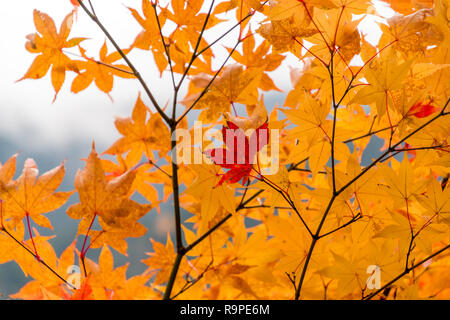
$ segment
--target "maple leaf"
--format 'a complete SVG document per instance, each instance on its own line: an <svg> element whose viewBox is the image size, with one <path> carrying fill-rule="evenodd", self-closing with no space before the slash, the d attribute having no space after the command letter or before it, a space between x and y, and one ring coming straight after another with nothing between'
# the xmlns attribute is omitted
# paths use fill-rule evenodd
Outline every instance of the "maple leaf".
<svg viewBox="0 0 450 320"><path fill-rule="evenodd" d="M300 58L301 57L302 43L302 38L312 36L318 32L316 29L309 27L309 19L308 22L299 23L295 21L295 16L293 16L281 21L276 20L271 22L265 23L261 25L257 32L271 44L274 53L281 53L290 51L296 56Z"/></svg>
<svg viewBox="0 0 450 320"><path fill-rule="evenodd" d="M150 271L154 270L158 271L155 278L155 284L158 285L166 282L169 278L171 270L172 265L176 255L173 244L170 238L170 236L168 233L167 238L166 245L163 244L152 239L150 239L153 248L153 252L147 253L150 257L141 261L148 266ZM182 260L180 268L181 272L190 270L185 260Z"/></svg>
<svg viewBox="0 0 450 320"><path fill-rule="evenodd" d="M38 259L26 250L17 245L14 251L14 259L26 276L36 279L28 283L15 295L11 296L15 298L30 299L59 299L60 287L62 283L60 279L50 272L43 272L42 261L49 267L56 272L61 272L65 275L68 266L66 263L70 262L67 256L67 251L66 249L59 259L49 241L56 236L41 236L37 230L33 228L34 237L21 243L32 252L33 248L39 253ZM15 239L20 239L20 234L11 231Z"/></svg>
<svg viewBox="0 0 450 320"><path fill-rule="evenodd" d="M73 22L73 12L67 15L61 24L59 34L57 31L53 19L48 15L37 10L34 10L34 23L38 32L27 36L29 41L26 44L27 50L33 53L41 53L35 58L25 75L17 81L25 79L37 79L41 78L47 74L48 70L52 67L51 76L52 84L55 91L54 101L63 84L65 79L66 70L78 72L78 68L76 62L71 60L63 51L64 48L72 48L80 43L86 38L76 38L68 39Z"/></svg>
<svg viewBox="0 0 450 320"><path fill-rule="evenodd" d="M292 216L279 217L269 216L266 222L269 232L274 238L268 241L271 245L270 247L278 251L279 258L278 267L286 272L294 272L300 268L307 254L307 248L309 240L305 233L298 234L296 231L302 229L300 221Z"/></svg>
<svg viewBox="0 0 450 320"><path fill-rule="evenodd" d="M36 268L37 261L25 251L21 254L15 250L16 254L16 261L26 274L27 272L34 280L26 284L20 291L13 295L14 298L29 299L48 299L52 300L61 299L68 296L68 289L66 284L62 283L60 278L56 277L53 273L42 272L42 268ZM69 270L74 266L74 256L75 242L72 242L61 254L58 259L52 247L48 242L49 237L36 236L35 241L42 259L46 261L47 265L51 267L57 274L65 276Z"/></svg>
<svg viewBox="0 0 450 320"><path fill-rule="evenodd" d="M402 14L408 14L420 9L433 7L433 0L394 0L396 1L390 0L381 0L388 3L389 3L393 10L394 10Z"/></svg>
<svg viewBox="0 0 450 320"><path fill-rule="evenodd" d="M113 52L108 55L106 42L106 40L100 50L99 59L100 63L92 59L87 57L83 48L79 47L81 54L88 61L82 61L78 62L79 69L84 71L80 72L75 78L72 83L71 90L73 93L77 93L85 89L95 80L96 87L107 94L112 90L113 86L114 75L124 78L134 78L132 71L128 66L119 64L114 65L113 63L122 58L119 52ZM131 50L122 50L126 54Z"/></svg>
<svg viewBox="0 0 450 320"><path fill-rule="evenodd" d="M355 259L350 260L342 256L332 252L334 259L333 266L325 268L319 271L319 273L331 278L338 279L338 292L341 297L345 296L353 292L357 287L361 288L364 287L363 279L367 278L366 270L366 266L362 262Z"/></svg>
<svg viewBox="0 0 450 320"><path fill-rule="evenodd" d="M131 187L136 174L134 171L129 171L122 175L114 179L107 182L100 160L93 144L93 147L85 166L84 170L78 170L75 179L75 186L80 198L80 203L75 204L68 208L67 213L72 219L82 219L79 226L78 232L85 235L87 237L92 226L94 220L98 215L100 224L102 231L92 231L91 246L93 248L108 244L122 253L126 255L127 244L124 238L129 237L137 237L142 236L147 230L140 223L136 222L151 209L152 205L143 205L129 199ZM86 238L82 249L85 249ZM86 252L82 250L82 257Z"/></svg>
<svg viewBox="0 0 450 320"><path fill-rule="evenodd" d="M221 114L230 111L230 106L236 103L246 104L250 105L256 103L258 98L258 93L257 88L260 82L261 76L260 69L253 68L244 70L243 66L237 64L233 64L224 68L222 75L214 80L207 93L205 94L194 92L190 93L182 102L188 108L195 102L195 109L204 109L201 114L199 119L209 122L217 120ZM194 76L192 82L196 86L196 91L203 90L210 80L210 77L205 75Z"/></svg>
<svg viewBox="0 0 450 320"><path fill-rule="evenodd" d="M82 283L78 289L74 290L74 292L70 295L65 294L64 296L66 300L93 300L92 289L92 288L89 283L85 279Z"/></svg>
<svg viewBox="0 0 450 320"><path fill-rule="evenodd" d="M154 158L150 150L159 150L159 156L162 157L170 150L169 129L161 120L161 116L156 113L150 113L150 117L146 122L147 114L147 108L139 96L136 102L133 110L132 117L122 118L115 119L115 125L117 129L124 137L120 138L103 153L109 154L121 154L125 152L130 151L128 158L131 163L135 164L141 159L143 154L149 159Z"/></svg>
<svg viewBox="0 0 450 320"><path fill-rule="evenodd" d="M200 31L204 23L206 17L206 13L199 13L202 6L202 2L196 1L174 0L170 2L171 4L173 12L168 11L168 15L169 19L176 23L177 25L181 26L185 26L193 31L195 30ZM214 19L208 23L207 29L214 26L214 21L218 21L215 17L210 17Z"/></svg>
<svg viewBox="0 0 450 320"><path fill-rule="evenodd" d="M0 232L0 246L2 250L0 254L0 264L3 264L16 259L17 255L15 251L18 249L18 245L14 241L12 238L2 232L1 234ZM19 238L23 238L23 233L21 234L16 234L15 237Z"/></svg>
<svg viewBox="0 0 450 320"><path fill-rule="evenodd" d="M359 54L361 50L361 38L359 33L358 26L362 20L362 18L354 20L352 18L349 9L346 4L342 4L340 10L324 10L316 9L314 12L314 26L321 31L305 39L309 42L315 44L310 48L307 51L316 57L321 58L323 62L327 62L331 60L331 54L335 54L347 66L355 55ZM364 7L364 0L359 4Z"/></svg>
<svg viewBox="0 0 450 320"><path fill-rule="evenodd" d="M438 29L440 33L443 37L442 44L443 48L448 48L450 43L450 28L448 24L449 19L448 16L448 8L449 6L448 1L437 1L434 6L433 11L434 15L427 18L427 22L431 23L434 27ZM445 51L447 50L442 50Z"/></svg>
<svg viewBox="0 0 450 320"><path fill-rule="evenodd" d="M114 259L112 254L108 247L104 246L101 251L97 266L90 263L90 271L92 272L89 283L92 289L92 293L96 299L107 300L112 300L113 296L114 290L120 288L125 281L128 264L123 265L114 269Z"/></svg>
<svg viewBox="0 0 450 320"><path fill-rule="evenodd" d="M331 107L326 103L320 101L309 94L303 93L297 102L298 106L287 110L283 110L289 120L297 126L289 131L288 136L299 140L299 143L292 147L290 154L291 161L295 162L308 158L308 164L314 176L328 161L331 153L330 141L331 141L332 122L327 117ZM348 149L344 144L336 144L336 148L341 151Z"/></svg>
<svg viewBox="0 0 450 320"><path fill-rule="evenodd" d="M250 29L243 43L243 53L241 54L235 50L232 56L235 61L249 68L259 68L265 71L264 72L261 77L261 82L259 85L263 91L274 90L281 91L273 82L273 80L268 76L267 72L273 71L279 67L285 57L282 55L274 53L269 53L270 45L267 41L264 41L255 49L255 37L251 33ZM230 47L226 49L231 53L232 49Z"/></svg>
<svg viewBox="0 0 450 320"><path fill-rule="evenodd" d="M424 54L429 46L436 45L442 40L442 34L436 26L426 20L434 15L433 9L423 9L406 16L396 15L388 19L389 26L383 25L381 27L384 32L380 41L380 45L384 46L392 41L395 41L394 48L403 53L406 57L411 56L417 56L417 53Z"/></svg>
<svg viewBox="0 0 450 320"><path fill-rule="evenodd" d="M400 208L415 195L422 193L424 187L424 183L419 183L415 182L414 168L410 163L405 156L399 166L400 166L397 172L393 171L390 167L385 164L379 164L379 169L385 180L385 184L379 186L384 190L391 200L394 200L395 206L396 208Z"/></svg>
<svg viewBox="0 0 450 320"><path fill-rule="evenodd" d="M199 59L191 62L191 48L196 48L200 34L214 26L221 21L214 15L208 15L200 11L202 7L203 3L198 1L175 0L170 2L172 12L167 8L161 8L161 10L177 26L170 36L168 43L170 44L169 49L172 53L172 58L175 63L173 71L183 74L186 69L186 65L190 64L196 72L203 69L203 72L208 72L211 68L206 68L199 63ZM210 65L213 55L212 50L205 50L201 55L204 60ZM208 44L204 37L201 37L199 43L200 48L207 48Z"/></svg>
<svg viewBox="0 0 450 320"><path fill-rule="evenodd" d="M200 214L202 218L201 223L206 226L213 219L220 208L224 208L227 213L235 213L236 206L234 196L234 190L227 184L223 184L219 185L220 178L219 177L219 167L214 165L203 164L201 165L193 165L189 166L197 175L196 179L189 185L185 191L185 193L192 195L201 201L201 205ZM204 190L209 190L208 192L204 192Z"/></svg>
<svg viewBox="0 0 450 320"><path fill-rule="evenodd" d="M407 116L413 116L417 118L424 118L438 111L440 109L430 104L432 103L426 103L419 101L412 106L411 107L407 113Z"/></svg>
<svg viewBox="0 0 450 320"><path fill-rule="evenodd" d="M125 281L119 288L114 291L114 298L118 300L161 300L162 298L161 294L157 291L147 284L152 275L150 272L149 274L137 275L130 278Z"/></svg>
<svg viewBox="0 0 450 320"><path fill-rule="evenodd" d="M420 204L426 211L422 213L422 214L425 219L429 219L435 217L437 222L443 222L450 226L450 186L447 186L443 189L437 180L432 177L430 177L427 182L427 192L424 194L416 194L415 196Z"/></svg>
<svg viewBox="0 0 450 320"><path fill-rule="evenodd" d="M153 204L158 213L160 213L159 199L157 189L152 183L164 183L164 185L168 185L171 181L169 176L160 170L165 170L164 167L169 167L169 165L163 166L158 166L159 169L154 169L154 165L151 163L143 163L136 166L136 164L127 153L125 160L120 153L117 156L118 163L117 164L112 161L101 158L102 166L106 173L106 179L109 181L122 175L131 170L135 170L136 175L132 185L131 190L135 190ZM169 192L165 192L166 196L163 201L167 201ZM151 172L152 166L154 170Z"/></svg>
<svg viewBox="0 0 450 320"><path fill-rule="evenodd" d="M168 61L165 55L164 47L160 36L159 35L159 28L154 9L152 7L153 4L148 0L142 0L142 5L143 17L138 12L138 11L132 8L128 8L133 16L143 29L136 37L132 46L144 50L151 50L155 61L160 73L167 67ZM167 18L167 14L163 11L158 16L159 21L161 28L165 25Z"/></svg>
<svg viewBox="0 0 450 320"><path fill-rule="evenodd" d="M0 162L0 184L1 186L6 185L13 179L16 169L16 162L17 154L15 154L2 165ZM1 195L1 190L0 193Z"/></svg>
<svg viewBox="0 0 450 320"><path fill-rule="evenodd" d="M217 185L220 185L225 182L233 184L242 180L242 184L245 184L250 176L256 154L268 143L269 137L268 123L266 122L254 130L250 137L247 137L243 130L231 121L227 121L227 126L222 126L222 134L226 147L209 150L205 152L212 160L216 164L228 170L221 178Z"/></svg>
<svg viewBox="0 0 450 320"><path fill-rule="evenodd" d="M400 89L412 64L412 60L397 64L394 51L389 48L389 52L384 53L381 58L374 61L371 68L365 69L364 75L370 84L365 86L357 92L350 103L370 104L375 103L377 109L378 119L380 121L382 116L387 113L389 117L389 105L393 106L393 101L390 92Z"/></svg>
<svg viewBox="0 0 450 320"><path fill-rule="evenodd" d="M65 175L64 163L38 177L39 173L36 163L33 159L27 159L24 164L24 168L21 175L17 179L6 184L2 182L0 186L0 191L3 201L3 217L5 221L10 220L10 227L13 228L26 217L30 236L32 237L29 221L30 218L39 225L46 228L52 228L50 221L43 214L51 212L59 208L66 202L73 192L55 192L60 185ZM2 169L9 167L10 168L5 170L7 179L11 177L12 172L14 166L15 158L14 156ZM2 170L0 170L0 178Z"/></svg>

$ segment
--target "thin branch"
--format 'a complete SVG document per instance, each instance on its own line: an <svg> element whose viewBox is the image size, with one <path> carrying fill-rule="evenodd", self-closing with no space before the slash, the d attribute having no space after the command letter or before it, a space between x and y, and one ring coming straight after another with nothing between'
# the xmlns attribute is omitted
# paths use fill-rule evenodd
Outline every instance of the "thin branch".
<svg viewBox="0 0 450 320"><path fill-rule="evenodd" d="M291 207L283 207L277 206L273 207L268 205L261 204L263 205L246 206L242 208L245 209L249 209L266 208L272 208L282 210L293 210L293 208Z"/></svg>
<svg viewBox="0 0 450 320"><path fill-rule="evenodd" d="M157 4L152 2L152 6L154 10L154 12L156 19L162 43L167 57L169 66L170 68L171 78L174 90L176 89L174 74L171 57L163 35L159 17L157 11Z"/></svg>
<svg viewBox="0 0 450 320"><path fill-rule="evenodd" d="M340 230L357 221L361 219L362 217L362 216L360 212L356 215L350 220L344 224L334 229L319 236L319 238L323 238Z"/></svg>
<svg viewBox="0 0 450 320"><path fill-rule="evenodd" d="M422 147L404 148L399 148L401 149L396 148L395 151L398 152L407 152L411 151L428 150L432 150L437 149L450 147L447 145L437 145L435 146L426 146Z"/></svg>
<svg viewBox="0 0 450 320"><path fill-rule="evenodd" d="M395 39L395 40L391 42L386 45L381 49L374 55L366 61L360 69L355 73L354 77L356 78L371 61L376 58L376 56L389 47L393 44L397 42L398 40L399 39Z"/></svg>
<svg viewBox="0 0 450 320"><path fill-rule="evenodd" d="M332 130L331 145L332 179L333 194L337 193L336 192L336 185L335 162L335 145L336 129L337 115L337 111L339 107L339 102L337 105L336 103L335 96L334 73L334 56L333 54L330 61L330 65L328 69L331 82L332 99L333 107L333 121Z"/></svg>
<svg viewBox="0 0 450 320"><path fill-rule="evenodd" d="M225 66L227 62L236 49L237 47L242 41L243 40L239 39L221 66L217 71L213 77L201 93L191 105L185 111L176 121L176 124L178 124L195 106L200 100L208 91L210 87L219 74Z"/></svg>
<svg viewBox="0 0 450 320"><path fill-rule="evenodd" d="M445 110L450 101L449 98L439 114L434 117L411 132L409 134L392 146L382 154L369 165L362 170L358 175L353 178L333 194L323 215L316 232L312 240L305 262L299 282L295 295L295 299L299 300L302 286L306 273L307 268L312 255L312 253L319 238L319 235L327 216L330 211L333 204L337 197L350 186L361 177L366 174L369 170L377 164L388 155L395 151L396 148L405 141L418 132L439 118L446 115L450 114L450 113L445 112Z"/></svg>
<svg viewBox="0 0 450 320"><path fill-rule="evenodd" d="M172 179L172 176L150 159L148 159L148 163L152 165L164 174L171 179Z"/></svg>
<svg viewBox="0 0 450 320"><path fill-rule="evenodd" d="M197 53L200 44L203 37L203 34L206 29L207 24L209 20L215 1L216 0L212 0L211 3L210 7L201 30L190 61L183 74L177 86L176 87L175 91L178 92L178 91L189 71L193 63L196 59L201 53L198 56Z"/></svg>
<svg viewBox="0 0 450 320"><path fill-rule="evenodd" d="M186 252L188 252L198 245L201 242L207 237L215 231L229 219L233 216L229 213L212 227L202 235L196 240L186 247ZM247 199L247 200L243 201L237 206L236 211L237 212L243 209L245 209L245 206L261 194L265 190L261 189Z"/></svg>
<svg viewBox="0 0 450 320"><path fill-rule="evenodd" d="M125 70L115 66L98 60L74 53L66 50L62 50L64 53L75 56L80 57L104 66L118 71L132 75L134 75L135 74L131 71Z"/></svg>
<svg viewBox="0 0 450 320"><path fill-rule="evenodd" d="M97 17L97 16L90 12L82 0L78 0L79 4L86 13L99 27L110 41L127 64L133 72L133 73L143 87L146 93L150 99L156 109L161 116L166 122L167 124L171 124L171 119L166 115L157 102L146 83L140 74L123 51L118 45L114 39Z"/></svg>
<svg viewBox="0 0 450 320"><path fill-rule="evenodd" d="M339 29L340 22L344 11L345 10L345 6L342 6L338 19L337 24L335 30L334 38L332 43L333 49L334 50L336 46L337 36Z"/></svg>
<svg viewBox="0 0 450 320"><path fill-rule="evenodd" d="M248 185L249 187L250 180L247 180L246 186L243 193L240 201L239 206L241 206L244 200L248 190Z"/></svg>
<svg viewBox="0 0 450 320"><path fill-rule="evenodd" d="M186 247L185 251L188 252L198 245L200 243L211 234L227 221L229 219L233 216L231 215L233 214L229 213L211 228L207 231L201 236L196 240Z"/></svg>
<svg viewBox="0 0 450 320"><path fill-rule="evenodd" d="M97 16L95 12L95 10L92 4L91 0L88 0L89 5L90 5L91 11L95 17L96 16Z"/></svg>
<svg viewBox="0 0 450 320"><path fill-rule="evenodd" d="M236 209L236 211L238 211L242 209L249 203L261 194L265 190L261 189L251 196L246 200L239 205Z"/></svg>
<svg viewBox="0 0 450 320"><path fill-rule="evenodd" d="M83 267L84 275L87 276L87 272L85 264L85 257L89 247L85 249L87 238L92 227L94 222L97 215L97 212L95 212L93 217L91 221L87 231L85 235L81 251L80 258Z"/></svg>
<svg viewBox="0 0 450 320"><path fill-rule="evenodd" d="M275 186L273 184L269 183L265 177L261 177L264 179L260 180L268 185L275 190L280 193L280 194L292 208L297 215L308 232L313 238L313 234L311 230L306 222L296 207L289 194L283 190L279 189Z"/></svg>
<svg viewBox="0 0 450 320"><path fill-rule="evenodd" d="M287 272L285 272L286 275L293 286L295 292L297 288L296 287L296 276L295 272L292 272L291 274Z"/></svg>
<svg viewBox="0 0 450 320"><path fill-rule="evenodd" d="M450 244L449 244L432 254L422 260L421 261L406 269L394 278L379 289L369 295L362 298L362 300L370 300L384 290L389 287L404 276L410 273L410 272L429 260L438 255L442 253L450 248Z"/></svg>
<svg viewBox="0 0 450 320"><path fill-rule="evenodd" d="M213 264L213 260L210 261L210 262L204 270L193 280L187 281L186 283L181 290L170 298L170 299L174 299L181 294L186 291L194 285L201 279L202 279L204 275L209 269L212 265Z"/></svg>
<svg viewBox="0 0 450 320"><path fill-rule="evenodd" d="M204 52L210 48L231 32L237 27L241 25L244 21L248 19L255 14L253 10L252 12L250 12L243 18L234 25L220 36L209 44L209 45L202 49L197 53L197 56L199 56ZM269 0L266 0L261 4L260 8L262 8L265 4L269 2Z"/></svg>
<svg viewBox="0 0 450 320"><path fill-rule="evenodd" d="M303 168L294 168L293 171L298 171L303 172L312 173L312 170ZM319 171L316 173L321 174L327 174L327 172L325 171Z"/></svg>
<svg viewBox="0 0 450 320"><path fill-rule="evenodd" d="M308 157L294 164L293 162L288 169L288 171L294 170L300 165L304 163L308 160Z"/></svg>
<svg viewBox="0 0 450 320"><path fill-rule="evenodd" d="M326 39L325 38L323 33L318 26L314 20L306 4L303 0L300 0L302 1L298 1L303 5L306 12L311 21L319 33L330 52L333 52L333 50L330 46Z"/></svg>
<svg viewBox="0 0 450 320"><path fill-rule="evenodd" d="M322 59L315 54L305 46L304 46L302 42L300 42L294 35L293 40L296 42L304 49L309 53L315 58L321 62L327 69L328 65L323 59Z"/></svg>
<svg viewBox="0 0 450 320"><path fill-rule="evenodd" d="M357 180L366 173L374 166L379 162L385 157L391 153L394 152L397 147L408 139L427 126L439 118L443 116L449 115L449 113L443 112L449 103L450 99L448 99L446 103L441 112L425 123L415 129L402 139L392 146L382 154L369 165L363 169L360 173L348 182L337 191L338 194L342 193L346 189Z"/></svg>
<svg viewBox="0 0 450 320"><path fill-rule="evenodd" d="M373 131L370 131L366 134L353 138L343 141L343 143L349 143L358 140L368 137L369 137L375 134L388 130L390 130L390 127L384 127L386 128L379 129L372 132Z"/></svg>

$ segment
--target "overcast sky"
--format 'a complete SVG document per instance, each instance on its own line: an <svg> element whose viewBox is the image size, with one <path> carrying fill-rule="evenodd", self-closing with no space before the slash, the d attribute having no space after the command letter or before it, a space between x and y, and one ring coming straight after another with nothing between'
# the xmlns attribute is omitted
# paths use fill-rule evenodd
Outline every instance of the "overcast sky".
<svg viewBox="0 0 450 320"><path fill-rule="evenodd" d="M114 88L111 94L113 102L93 85L86 90L76 95L70 92L70 86L73 74L69 75L55 102L52 103L54 93L50 80L50 74L39 80L28 80L14 82L24 75L36 55L30 53L24 49L25 35L36 32L33 22L33 9L35 8L48 14L54 19L58 29L62 20L73 8L69 0L23 0L8 2L0 12L0 28L2 35L0 43L0 135L6 140L18 142L30 151L36 148L52 150L56 148L61 148L74 141L85 141L89 143L93 140L105 147L111 144L118 136L113 123L115 116L128 116L141 87L136 80L124 80L115 78ZM126 47L130 45L140 30L139 26L129 13L126 6L140 9L141 0L92 0L98 16L121 46ZM157 95L160 103L165 104L169 98L170 80L166 77L159 79L150 54L136 49L130 56ZM70 37L83 36L92 38L83 42L83 46L88 49L88 55L95 57L105 38L98 28L80 9ZM367 19L362 26L362 32L372 34L369 38L375 42L380 32L372 19ZM285 70L272 78L281 89L289 90L290 80ZM288 63L297 63L288 59ZM112 46L108 44L111 51Z"/></svg>

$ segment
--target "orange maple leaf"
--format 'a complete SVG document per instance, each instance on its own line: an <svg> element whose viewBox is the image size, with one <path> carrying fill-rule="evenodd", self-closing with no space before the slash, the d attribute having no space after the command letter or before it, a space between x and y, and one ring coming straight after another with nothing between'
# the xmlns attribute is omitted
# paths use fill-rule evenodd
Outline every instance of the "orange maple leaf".
<svg viewBox="0 0 450 320"><path fill-rule="evenodd" d="M143 153L149 159L153 158L151 150L158 150L161 158L170 150L169 130L167 126L161 121L161 117L158 113L150 114L150 118L146 121L147 115L147 108L139 96L133 110L132 117L122 118L115 119L115 125L117 129L123 136L105 151L106 154L120 154L129 151L127 159L130 163L135 164L141 160Z"/></svg>
<svg viewBox="0 0 450 320"><path fill-rule="evenodd" d="M1 183L0 187L0 191L3 201L2 210L2 219L9 223L9 228L14 228L26 217L29 234L38 260L39 256L36 250L30 225L30 218L39 225L46 228L52 228L50 221L43 214L54 211L59 208L66 202L73 192L55 192L60 185L65 175L64 163L38 177L39 172L36 164L33 159L26 159L22 174L18 179L7 184Z"/></svg>
<svg viewBox="0 0 450 320"><path fill-rule="evenodd" d="M143 205L129 199L131 189L136 173L135 171L129 171L113 180L107 181L102 165L94 146L86 162L85 170L79 170L76 175L75 180L75 187L78 192L80 199L80 203L74 204L67 210L67 214L74 219L82 219L78 229L78 233L85 234L81 255L82 259L91 246L95 248L107 244L116 249L121 253L126 254L127 244L124 238L129 237L140 237L146 232L146 228L136 221L152 209L152 205ZM97 230L90 232L94 221L98 215L102 230ZM86 246L87 235L91 235L91 244Z"/></svg>
<svg viewBox="0 0 450 320"><path fill-rule="evenodd" d="M86 89L94 80L97 87L98 88L109 96L109 92L112 90L113 86L114 75L124 78L134 78L132 71L128 66L119 64L113 66L113 63L122 58L118 51L108 54L106 40L100 50L99 57L99 61L94 60L86 56L84 49L80 47L80 51L82 55L87 61L79 61L78 64L80 70L85 70L78 74L72 83L71 90L74 94ZM122 51L126 54L131 50L129 49Z"/></svg>
<svg viewBox="0 0 450 320"><path fill-rule="evenodd" d="M46 75L52 65L51 78L55 92L54 101L65 80L66 70L78 72L77 64L68 57L63 51L64 48L72 48L80 43L86 38L76 38L68 39L73 22L73 11L67 15L61 24L59 34L52 18L46 14L34 9L34 23L38 32L27 36L28 41L25 48L32 53L41 53L35 59L25 74L19 81L26 79L39 79Z"/></svg>

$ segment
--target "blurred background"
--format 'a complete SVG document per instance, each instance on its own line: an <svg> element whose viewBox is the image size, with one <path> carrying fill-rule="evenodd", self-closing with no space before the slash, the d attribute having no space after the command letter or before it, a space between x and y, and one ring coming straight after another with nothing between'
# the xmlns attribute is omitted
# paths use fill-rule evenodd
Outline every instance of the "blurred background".
<svg viewBox="0 0 450 320"><path fill-rule="evenodd" d="M58 28L62 20L73 8L69 0L24 0L6 2L0 10L0 28L2 35L0 42L0 160L2 164L14 154L19 152L17 174L15 178L19 175L27 158L35 159L41 174L65 161L67 172L60 191L74 190L73 182L76 171L85 165L81 159L88 156L93 140L100 154L120 136L114 126L115 116L129 116L141 87L136 80L114 79L114 88L111 93L112 100L93 85L76 95L70 92L70 84L75 75L67 73L66 81L53 104L54 91L48 73L43 79L15 82L23 76L36 56L25 50L26 35L36 32L33 20L33 9L37 9L51 16ZM130 262L128 276L143 272L146 267L139 261L146 257L145 252L151 252L150 237L165 243L167 233L172 231L172 209L170 200L162 206L160 215L153 210L139 221L149 229L148 233L142 238L129 240L128 258L115 252L115 266ZM128 47L141 29L126 7L141 9L141 0L92 0L97 15L122 48ZM160 104L164 106L171 97L169 73L160 78L150 53L139 50L132 50L130 58L148 83ZM58 255L73 241L79 221L70 219L64 212L70 205L78 201L77 195L73 195L63 207L47 215L51 220L55 230L38 228L42 235L57 235L51 242ZM96 57L105 37L80 7L70 37L82 36L90 38L82 43L89 56ZM283 104L286 94L291 87L288 66L301 67L299 60L288 57L278 71L270 74L276 85L285 92L265 92L265 101L268 108ZM0 294L3 299L16 292L28 281L14 261L0 266ZM359 27L371 43L376 43L381 34L375 18L367 17ZM364 156L365 163L375 156L382 143L374 138L369 151ZM373 1L377 11L386 17L393 13L378 1ZM219 47L218 66L226 53L224 47ZM88 257L96 259L100 250L93 249L88 252ZM207 35L213 39L220 35L220 27ZM234 43L236 35L231 34L222 44ZM111 52L114 48L108 42L108 47ZM143 94L144 102L151 105ZM235 17L233 10L229 17ZM184 211L184 219L189 215Z"/></svg>

